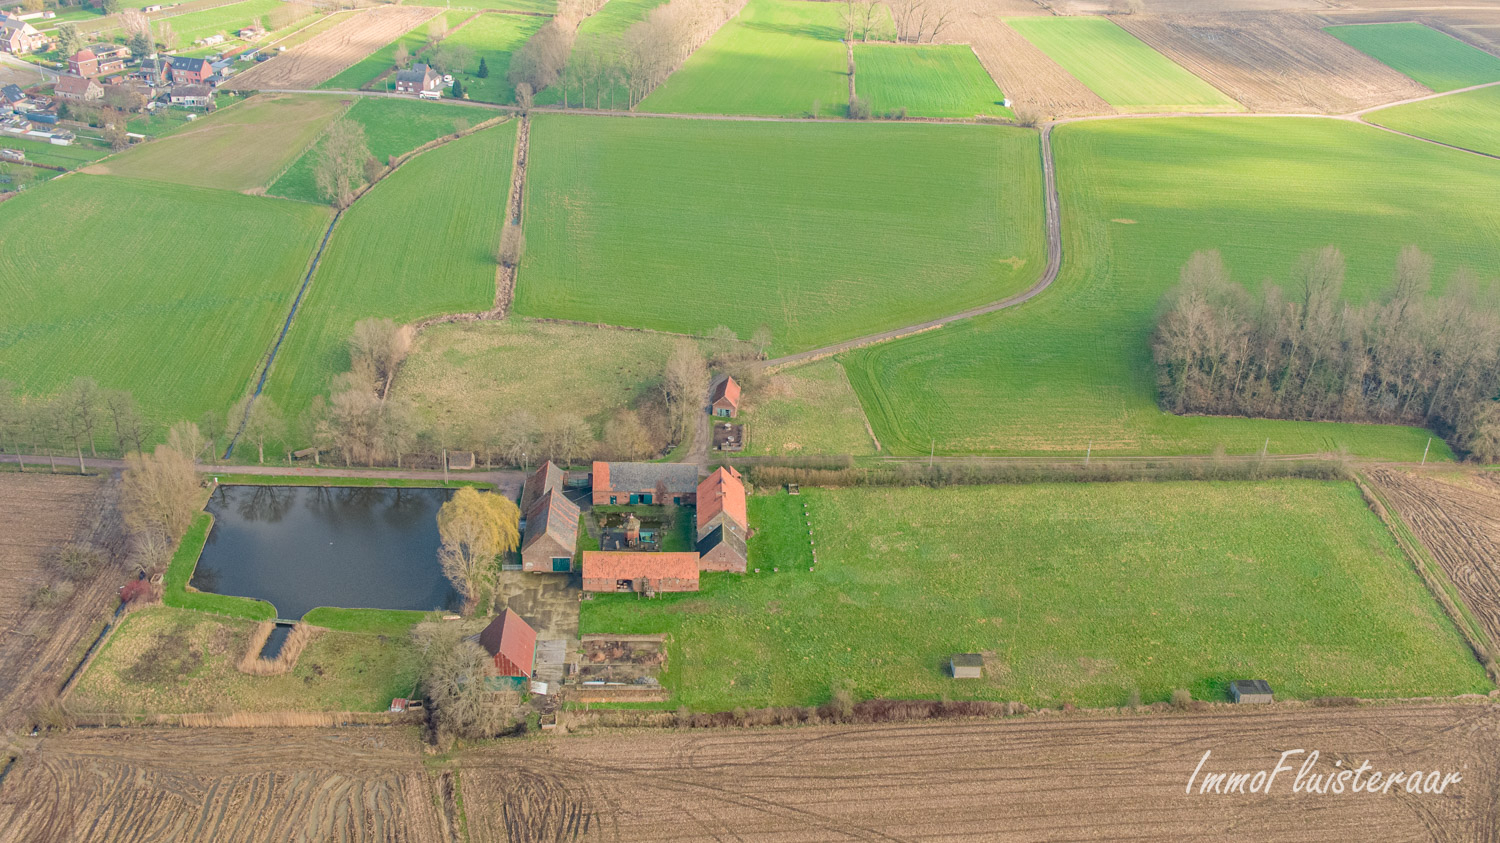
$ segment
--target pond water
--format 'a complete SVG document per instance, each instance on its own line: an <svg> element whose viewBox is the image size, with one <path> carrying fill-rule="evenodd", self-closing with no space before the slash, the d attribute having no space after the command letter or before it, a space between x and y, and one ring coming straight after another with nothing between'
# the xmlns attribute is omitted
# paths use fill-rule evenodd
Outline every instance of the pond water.
<svg viewBox="0 0 1500 843"><path fill-rule="evenodd" d="M449 489L252 486L225 485L215 490L207 509L216 519L190 584L201 591L270 601L281 618L296 619L318 606L423 610L458 608L462 602L441 571L436 512L453 493Z"/></svg>

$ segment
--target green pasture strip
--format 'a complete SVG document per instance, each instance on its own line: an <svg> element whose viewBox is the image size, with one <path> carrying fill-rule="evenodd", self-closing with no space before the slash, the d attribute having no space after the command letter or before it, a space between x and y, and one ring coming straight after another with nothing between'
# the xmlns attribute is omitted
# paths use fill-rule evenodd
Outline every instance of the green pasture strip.
<svg viewBox="0 0 1500 843"><path fill-rule="evenodd" d="M876 448L865 426L863 409L839 362L831 358L778 371L763 388L748 392L736 421L745 425L745 455L849 454L856 456L873 456Z"/></svg>
<svg viewBox="0 0 1500 843"><path fill-rule="evenodd" d="M415 0L407 5L427 6L478 11L509 11L524 12L551 16L556 10L556 0Z"/></svg>
<svg viewBox="0 0 1500 843"><path fill-rule="evenodd" d="M1500 58L1419 23L1391 23L1333 26L1324 28L1328 33L1434 91L1442 92L1500 80Z"/></svg>
<svg viewBox="0 0 1500 843"><path fill-rule="evenodd" d="M442 44L467 47L475 53L469 66L454 74L471 100L500 104L514 104L515 92L507 77L512 56L549 18L527 15L483 14L447 36ZM488 77L480 78L476 75L481 58L486 62Z"/></svg>
<svg viewBox="0 0 1500 843"><path fill-rule="evenodd" d="M857 697L1017 700L1035 705L1119 706L1135 692L1147 703L1166 700L1180 687L1205 700L1225 701L1230 680L1266 678L1282 700L1345 695L1384 698L1488 692L1492 684L1353 483L1290 480L1255 483L1131 483L829 490L804 488L802 496L751 497L751 565L762 573L703 575L701 592L662 594L647 602L630 595L599 594L581 604L582 633L669 633L667 667L661 678L676 703L700 710L824 703L833 687L846 683ZM767 547L763 517L787 546L789 527L768 516L767 505L797 509L807 504L819 561L811 572L784 547ZM984 653L984 678L956 683L944 670L952 653Z"/></svg>
<svg viewBox="0 0 1500 843"><path fill-rule="evenodd" d="M308 612L302 619L307 624L345 632L371 635L406 636L414 625L424 620L430 613L418 611L358 608L318 607Z"/></svg>
<svg viewBox="0 0 1500 843"><path fill-rule="evenodd" d="M880 441L892 454L977 453L1002 455L1207 454L1221 446L1228 454L1349 452L1353 455L1416 462L1432 434L1420 428L1169 415L1158 410L1151 340L1163 294L1176 284L1181 266L1198 250L1220 250L1234 280L1257 294L1266 278L1290 290L1296 263L1307 252L1331 245L1341 249L1348 266L1344 297L1359 303L1387 293L1399 250L1410 243L1434 255L1439 290L1460 269L1500 266L1500 243L1486 233L1500 229L1500 172L1491 161L1342 121L1291 119L1185 118L1082 123L1060 127L1053 134L1061 195L1064 261L1060 277L1044 294L1023 306L848 353L842 359ZM1428 459L1452 459L1440 439Z"/></svg>
<svg viewBox="0 0 1500 843"><path fill-rule="evenodd" d="M189 584L212 527L213 517L209 512L199 512L194 518L171 560L165 575L163 602L168 606L252 620L271 620L276 618L276 609L266 601L243 597L207 593L189 589Z"/></svg>
<svg viewBox="0 0 1500 843"><path fill-rule="evenodd" d="M1027 288L1044 268L1039 138L1031 130L969 125L738 122L616 118L547 114L533 118L524 228L528 245L513 306L516 313L705 335L721 324L748 340L760 325L770 326L777 352L798 350L920 321L998 299Z"/></svg>
<svg viewBox="0 0 1500 843"><path fill-rule="evenodd" d="M1365 115L1364 119L1371 123L1439 142L1500 157L1500 85L1382 110Z"/></svg>
<svg viewBox="0 0 1500 843"><path fill-rule="evenodd" d="M76 169L109 154L109 149L78 141L66 146L56 145L43 141L8 135L0 135L0 148L20 149L25 155L25 160L29 162Z"/></svg>
<svg viewBox="0 0 1500 843"><path fill-rule="evenodd" d="M854 49L858 95L868 100L873 113L880 117L904 108L909 117L972 118L979 116L1014 118L1014 112L1004 105L1004 95L967 45L909 45L856 43Z"/></svg>
<svg viewBox="0 0 1500 843"><path fill-rule="evenodd" d="M1005 22L1112 106L1127 111L1153 112L1168 111L1240 111L1245 110L1224 94L1156 51L1107 18L1085 16L1009 18Z"/></svg>

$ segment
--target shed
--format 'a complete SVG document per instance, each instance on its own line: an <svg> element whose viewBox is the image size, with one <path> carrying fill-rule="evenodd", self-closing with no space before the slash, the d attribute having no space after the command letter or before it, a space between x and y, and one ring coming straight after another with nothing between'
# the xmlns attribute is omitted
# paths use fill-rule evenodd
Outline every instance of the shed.
<svg viewBox="0 0 1500 843"><path fill-rule="evenodd" d="M458 451L452 451L446 453L448 469L457 470L473 470L476 466L476 457L474 452L470 451L456 452Z"/></svg>
<svg viewBox="0 0 1500 843"><path fill-rule="evenodd" d="M733 377L726 375L714 383L711 394L711 414L717 417L732 418L737 416L741 391L740 387Z"/></svg>
<svg viewBox="0 0 1500 843"><path fill-rule="evenodd" d="M536 640L536 631L513 611L506 609L478 634L478 642L493 659L496 671L500 676L531 677L534 663Z"/></svg>
<svg viewBox="0 0 1500 843"><path fill-rule="evenodd" d="M953 654L950 659L950 667L953 678L958 679L977 679L982 677L983 659L982 655L973 653Z"/></svg>
<svg viewBox="0 0 1500 843"><path fill-rule="evenodd" d="M1273 691L1267 681L1259 679L1253 680L1235 680L1230 683L1230 695L1233 702L1252 704L1273 702Z"/></svg>

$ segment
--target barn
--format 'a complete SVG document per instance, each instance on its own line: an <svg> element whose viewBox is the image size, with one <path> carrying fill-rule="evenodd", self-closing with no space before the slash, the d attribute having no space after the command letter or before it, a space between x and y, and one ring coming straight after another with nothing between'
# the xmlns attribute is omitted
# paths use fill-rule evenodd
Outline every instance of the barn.
<svg viewBox="0 0 1500 843"><path fill-rule="evenodd" d="M478 642L492 658L496 675L528 678L532 676L537 636L535 630L513 611L506 609L478 634Z"/></svg>
<svg viewBox="0 0 1500 843"><path fill-rule="evenodd" d="M699 587L699 554L694 552L649 553L635 552L585 551L582 556L582 587L585 592L632 592L643 593L697 591Z"/></svg>

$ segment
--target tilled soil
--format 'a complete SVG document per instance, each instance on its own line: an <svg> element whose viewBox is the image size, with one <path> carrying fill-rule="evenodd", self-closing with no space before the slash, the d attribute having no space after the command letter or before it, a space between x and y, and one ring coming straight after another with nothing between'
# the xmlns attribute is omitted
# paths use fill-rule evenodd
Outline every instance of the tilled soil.
<svg viewBox="0 0 1500 843"><path fill-rule="evenodd" d="M225 87L235 90L302 90L314 88L438 13L439 7L381 6L355 15L282 54L232 77Z"/></svg>
<svg viewBox="0 0 1500 843"><path fill-rule="evenodd" d="M956 0L953 23L938 36L945 42L970 45L982 64L1012 104L1018 116L1028 119L1046 120L1061 117L1107 114L1115 113L1113 108L1003 21L1002 17L1012 13L1005 3L995 3L988 0Z"/></svg>

